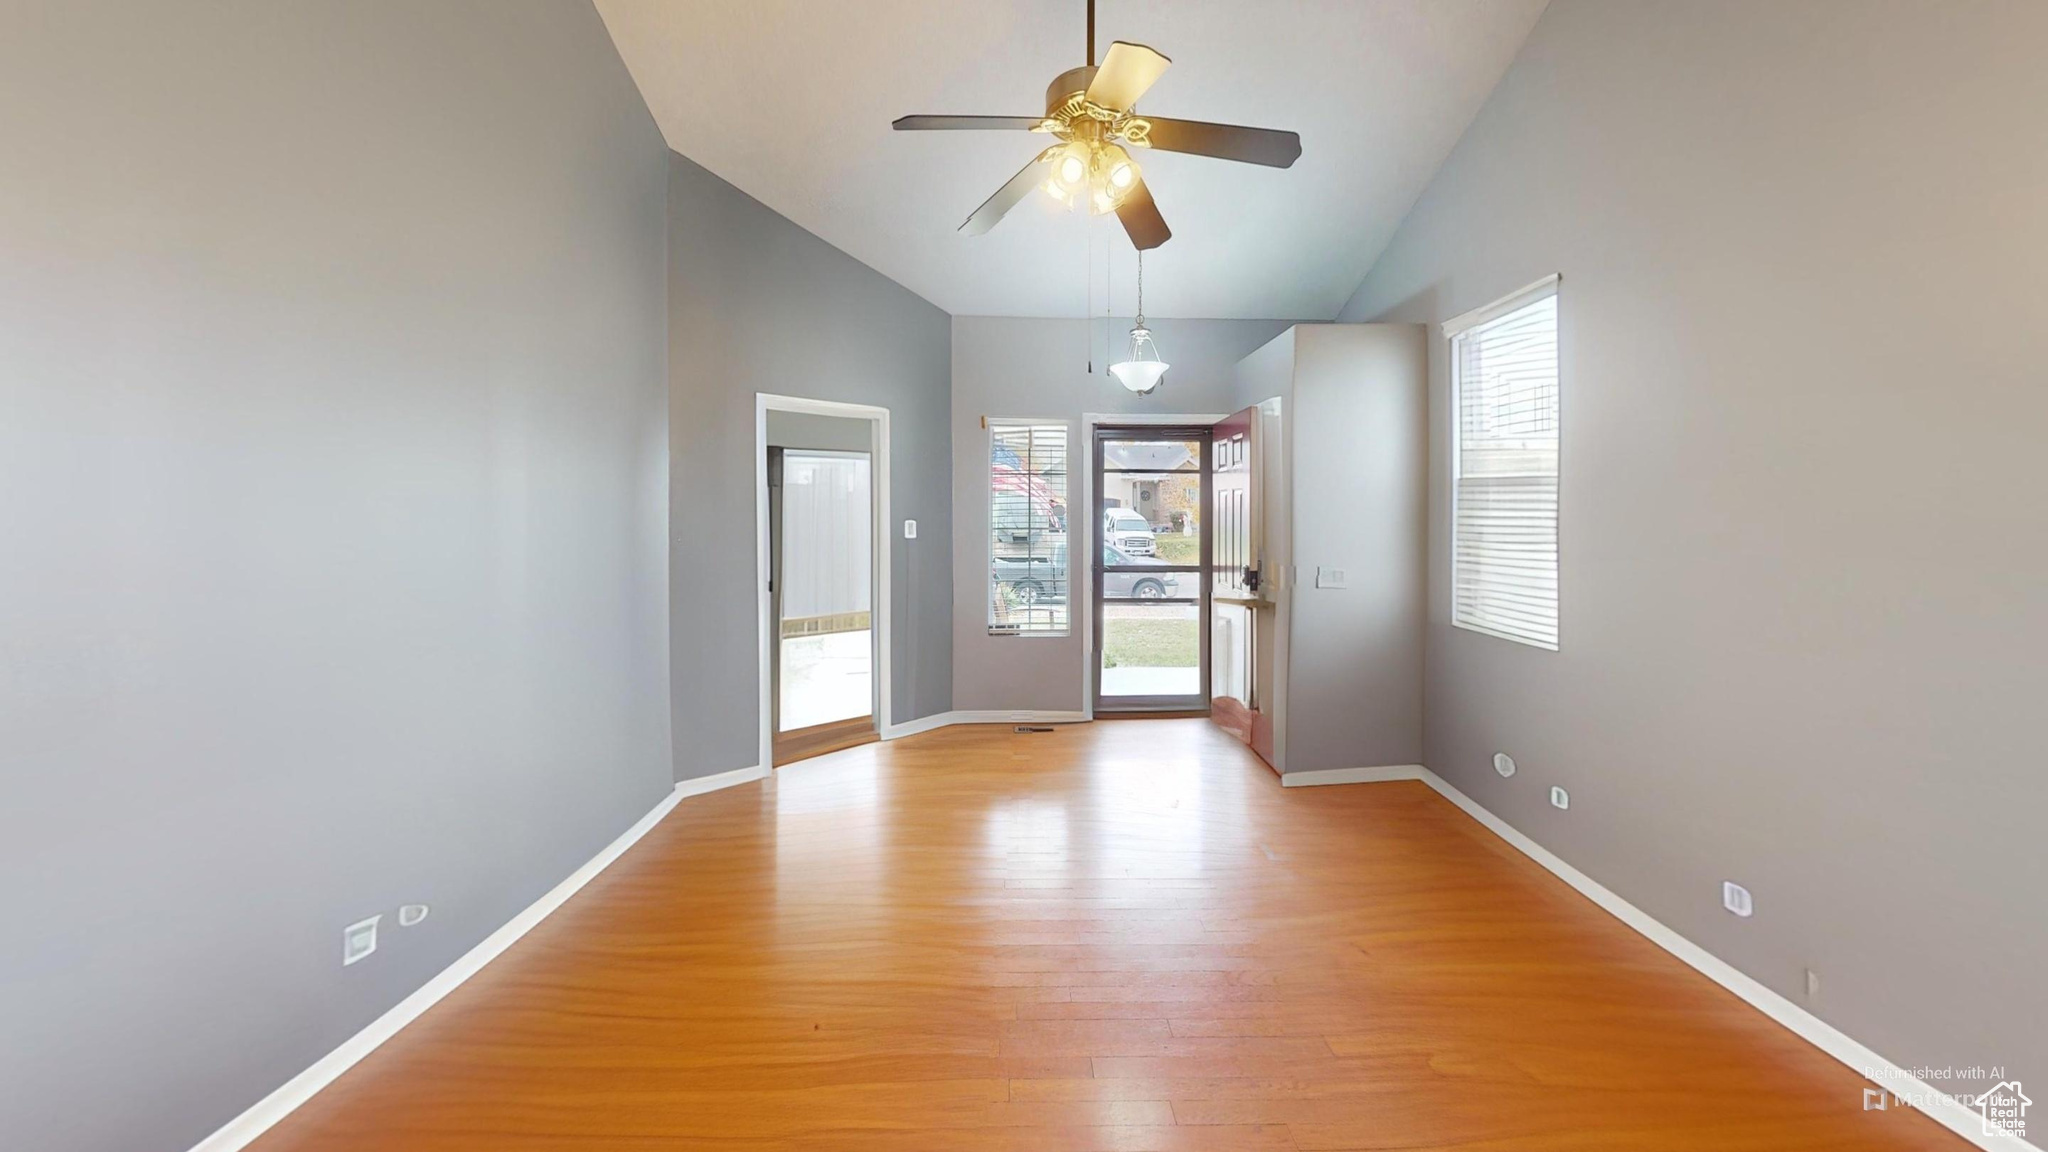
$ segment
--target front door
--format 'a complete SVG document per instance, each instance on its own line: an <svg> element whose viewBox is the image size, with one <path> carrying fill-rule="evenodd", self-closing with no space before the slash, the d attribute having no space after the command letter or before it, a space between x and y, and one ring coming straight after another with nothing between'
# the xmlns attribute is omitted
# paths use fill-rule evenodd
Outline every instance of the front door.
<svg viewBox="0 0 2048 1152"><path fill-rule="evenodd" d="M1210 429L1203 427L1098 428L1094 444L1095 493L1093 556L1095 707L1097 714L1207 711L1209 699L1208 614L1210 547L1208 534Z"/></svg>
<svg viewBox="0 0 2048 1152"><path fill-rule="evenodd" d="M1273 705L1270 701L1277 617L1263 534L1260 411L1254 406L1215 424L1210 468L1215 496L1212 629L1214 661L1211 715L1218 724L1249 745L1271 765L1274 761Z"/></svg>

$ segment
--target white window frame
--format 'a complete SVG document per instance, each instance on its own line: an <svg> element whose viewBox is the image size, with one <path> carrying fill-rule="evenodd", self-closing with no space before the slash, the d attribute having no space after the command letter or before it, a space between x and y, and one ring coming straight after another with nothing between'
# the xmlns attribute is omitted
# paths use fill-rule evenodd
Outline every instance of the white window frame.
<svg viewBox="0 0 2048 1152"><path fill-rule="evenodd" d="M1075 549L1073 542L1074 509L1074 426L1071 420L1048 417L984 417L984 444L980 466L983 472L985 521L983 535L984 555L983 574L984 628L989 637L1007 639L1066 639L1074 635L1075 619L1074 565ZM1013 630L997 626L994 616L995 583L994 579L995 541L993 476L991 470L997 430L1020 427L1058 427L1064 431L1066 458L1066 499L1069 537L1066 580L1068 591L1066 624L1060 629Z"/></svg>
<svg viewBox="0 0 2048 1152"><path fill-rule="evenodd" d="M1563 414L1562 311L1560 298L1558 323L1558 509L1553 529L1557 551L1557 594L1553 609L1558 619L1557 642L1488 626L1482 622L1461 618L1459 607L1458 499L1462 486L1463 403L1459 341L1465 334L1547 298L1560 297L1561 275L1553 274L1486 305L1458 315L1443 324L1444 347L1449 360L1450 518L1448 535L1450 542L1450 615L1454 627L1542 650L1558 651L1562 633L1562 432Z"/></svg>

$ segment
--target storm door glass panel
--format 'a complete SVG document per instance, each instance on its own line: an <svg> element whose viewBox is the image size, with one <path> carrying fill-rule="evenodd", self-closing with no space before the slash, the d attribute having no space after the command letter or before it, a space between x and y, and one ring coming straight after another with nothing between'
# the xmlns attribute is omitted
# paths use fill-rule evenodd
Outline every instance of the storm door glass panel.
<svg viewBox="0 0 2048 1152"><path fill-rule="evenodd" d="M1150 603L1140 600L1107 600L1103 606L1103 643L1100 694L1108 697L1192 697L1201 695L1200 669L1201 611L1198 602Z"/></svg>
<svg viewBox="0 0 2048 1152"><path fill-rule="evenodd" d="M1207 429L1198 432L1164 431L1144 435L1126 430L1104 431L1097 442L1095 581L1096 591L1097 707L1111 711L1168 711L1206 708L1208 521Z"/></svg>

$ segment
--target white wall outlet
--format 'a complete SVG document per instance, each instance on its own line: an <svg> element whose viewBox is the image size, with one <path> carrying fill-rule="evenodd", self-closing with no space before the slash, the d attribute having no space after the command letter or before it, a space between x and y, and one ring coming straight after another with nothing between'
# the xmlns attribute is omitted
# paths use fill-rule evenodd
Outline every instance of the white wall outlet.
<svg viewBox="0 0 2048 1152"><path fill-rule="evenodd" d="M1561 787L1553 786L1550 790L1550 801L1553 806L1561 810L1568 810L1570 806L1570 799L1568 791Z"/></svg>
<svg viewBox="0 0 2048 1152"><path fill-rule="evenodd" d="M1809 967L1805 972L1805 978L1806 998L1811 1001L1817 999L1820 989L1821 978L1819 973Z"/></svg>
<svg viewBox="0 0 2048 1152"><path fill-rule="evenodd" d="M398 914L398 922L401 927L413 927L426 919L430 910L426 904L408 904L400 907Z"/></svg>
<svg viewBox="0 0 2048 1152"><path fill-rule="evenodd" d="M1749 917L1753 915L1753 899L1751 893L1744 887L1731 881L1723 881L1723 903L1726 910L1740 917Z"/></svg>
<svg viewBox="0 0 2048 1152"><path fill-rule="evenodd" d="M1501 777L1506 778L1514 776L1518 770L1515 761L1505 753L1496 753L1493 758L1493 765L1495 770Z"/></svg>
<svg viewBox="0 0 2048 1152"><path fill-rule="evenodd" d="M1327 589L1344 589L1348 587L1348 575L1345 569L1339 568L1318 566L1316 570L1316 587Z"/></svg>
<svg viewBox="0 0 2048 1152"><path fill-rule="evenodd" d="M344 931L343 965L348 966L366 958L377 950L377 930L382 914L349 925Z"/></svg>
<svg viewBox="0 0 2048 1152"><path fill-rule="evenodd" d="M918 527L916 519L906 519L903 523L903 537L907 540L917 538Z"/></svg>

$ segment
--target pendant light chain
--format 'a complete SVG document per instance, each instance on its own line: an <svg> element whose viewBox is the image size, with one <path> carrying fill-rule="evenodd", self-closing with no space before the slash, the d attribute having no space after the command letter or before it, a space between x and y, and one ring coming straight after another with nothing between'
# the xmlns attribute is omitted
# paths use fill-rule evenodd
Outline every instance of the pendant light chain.
<svg viewBox="0 0 2048 1152"><path fill-rule="evenodd" d="M1136 324L1139 328L1144 326L1143 301L1143 249L1137 251L1137 297Z"/></svg>

